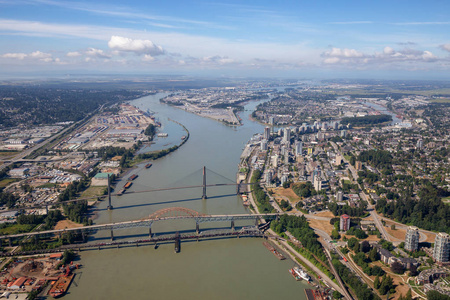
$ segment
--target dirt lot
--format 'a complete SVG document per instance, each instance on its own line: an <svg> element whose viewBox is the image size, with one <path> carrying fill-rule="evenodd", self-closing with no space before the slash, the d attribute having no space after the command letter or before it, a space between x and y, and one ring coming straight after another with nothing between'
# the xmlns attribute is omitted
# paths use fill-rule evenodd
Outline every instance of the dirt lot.
<svg viewBox="0 0 450 300"><path fill-rule="evenodd" d="M328 211L324 211L324 212L315 213L314 215L320 217L327 217L331 219L331 218L335 218L334 214L332 212Z"/></svg>
<svg viewBox="0 0 450 300"><path fill-rule="evenodd" d="M56 230L68 228L76 228L84 226L81 224L79 224L69 220L60 220L56 225L54 229Z"/></svg>
<svg viewBox="0 0 450 300"><path fill-rule="evenodd" d="M322 230L331 235L332 230L334 229L333 225L331 225L329 221L325 221L312 219L309 219L309 221L310 227Z"/></svg>
<svg viewBox="0 0 450 300"><path fill-rule="evenodd" d="M291 188L285 189L281 187L279 187L271 190L274 192L274 197L281 196L280 198L284 197L283 196L288 198L294 206L299 200L300 202L300 199L294 192Z"/></svg>

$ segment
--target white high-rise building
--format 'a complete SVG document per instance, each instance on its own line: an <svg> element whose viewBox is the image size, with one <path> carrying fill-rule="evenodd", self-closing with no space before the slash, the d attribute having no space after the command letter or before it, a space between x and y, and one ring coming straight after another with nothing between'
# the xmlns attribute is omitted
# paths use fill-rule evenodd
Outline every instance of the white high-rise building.
<svg viewBox="0 0 450 300"><path fill-rule="evenodd" d="M290 135L291 131L289 127L286 127L285 129L284 127L283 143L287 143L286 144L290 143Z"/></svg>
<svg viewBox="0 0 450 300"><path fill-rule="evenodd" d="M266 140L269 140L270 138L270 127L265 127L264 132L263 138Z"/></svg>
<svg viewBox="0 0 450 300"><path fill-rule="evenodd" d="M264 140L261 140L260 145L262 151L267 151L268 149L268 143L266 139L262 139Z"/></svg>
<svg viewBox="0 0 450 300"><path fill-rule="evenodd" d="M409 251L414 251L418 250L419 238L419 230L417 227L413 226L409 226L407 230L405 240L405 244L404 248Z"/></svg>
<svg viewBox="0 0 450 300"><path fill-rule="evenodd" d="M433 258L434 258L436 262L444 263L449 261L450 245L450 236L446 233L438 233L435 240L433 254Z"/></svg>

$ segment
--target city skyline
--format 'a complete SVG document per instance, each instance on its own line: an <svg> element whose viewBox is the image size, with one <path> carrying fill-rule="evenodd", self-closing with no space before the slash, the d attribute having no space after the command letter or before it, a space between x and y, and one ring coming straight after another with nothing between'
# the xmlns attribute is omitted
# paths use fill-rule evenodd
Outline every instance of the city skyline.
<svg viewBox="0 0 450 300"><path fill-rule="evenodd" d="M12 2L0 0L0 64L2 77L17 74L54 74L77 73L143 74L148 75L165 74L232 76L335 78L340 77L357 78L444 79L450 68L450 40L447 34L450 24L447 11L450 5L444 1L431 1L428 6L418 1L380 1L369 3L350 1L331 3L324 1L301 3L286 1L277 4L266 1L254 1L244 4L234 1L185 3L181 1L169 1L149 4L143 1L133 1L123 4L118 1L99 1L92 3L78 1L22 0Z"/></svg>

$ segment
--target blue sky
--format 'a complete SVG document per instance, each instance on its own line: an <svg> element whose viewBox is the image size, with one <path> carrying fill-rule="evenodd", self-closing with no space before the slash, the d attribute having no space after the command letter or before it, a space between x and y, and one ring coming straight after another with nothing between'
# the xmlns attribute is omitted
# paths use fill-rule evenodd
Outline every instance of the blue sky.
<svg viewBox="0 0 450 300"><path fill-rule="evenodd" d="M401 0L379 1L215 1L140 1L136 0L122 1L0 0L0 74L40 73L53 74L71 73L146 74L190 74L223 76L304 77L324 78L337 77L450 79L450 1L405 1Z"/></svg>

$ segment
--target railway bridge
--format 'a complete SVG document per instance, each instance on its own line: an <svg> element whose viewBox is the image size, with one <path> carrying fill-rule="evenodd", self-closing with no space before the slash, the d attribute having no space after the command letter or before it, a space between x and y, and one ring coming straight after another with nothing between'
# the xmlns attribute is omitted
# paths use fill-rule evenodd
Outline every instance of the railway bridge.
<svg viewBox="0 0 450 300"><path fill-rule="evenodd" d="M211 215L203 214L191 209L180 207L172 207L159 210L149 215L149 217L137 220L111 223L70 228L53 230L40 231L17 234L0 236L0 244L1 246L7 239L11 247L14 240L33 237L37 238L41 237L52 237L56 235L60 236L65 233L70 232L79 233L83 236L92 232L103 230L109 230L111 234L111 241L114 241L114 230L142 227L148 228L149 239L153 237L152 229L151 228L153 223L161 221L165 221L185 219L195 220L196 226L195 230L198 237L200 234L200 224L210 222L230 222L231 228L231 232L235 232L235 222L243 220L254 220L256 226L260 219L275 219L282 215L281 213L260 214L239 214L217 215Z"/></svg>

